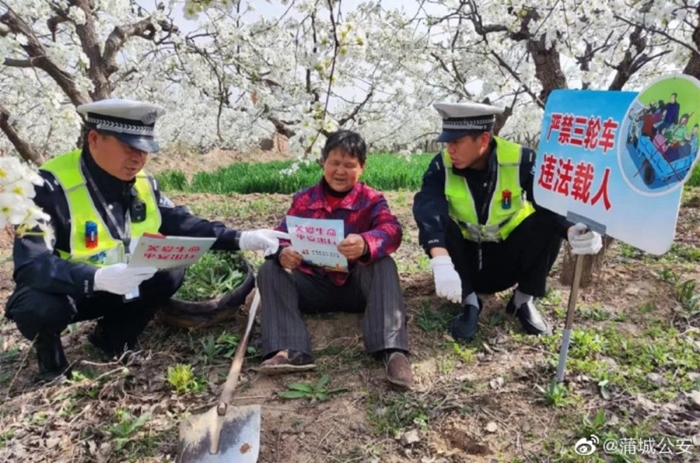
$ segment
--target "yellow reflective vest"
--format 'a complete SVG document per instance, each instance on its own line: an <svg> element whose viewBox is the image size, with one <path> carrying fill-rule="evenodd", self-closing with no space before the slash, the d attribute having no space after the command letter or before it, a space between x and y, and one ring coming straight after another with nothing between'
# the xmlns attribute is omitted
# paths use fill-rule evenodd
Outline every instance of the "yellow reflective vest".
<svg viewBox="0 0 700 463"><path fill-rule="evenodd" d="M57 249L60 257L72 262L103 266L125 261L125 249L122 242L112 236L104 220L97 210L86 185L86 179L82 172L80 164L81 150L76 150L53 158L42 165L41 169L53 174L65 193L70 215L70 249L63 250ZM135 239L145 233L157 233L161 225L161 216L152 186L145 172L141 170L136 176L134 187L140 200L146 204L146 220L137 223L131 222L131 238ZM86 225L89 221L97 224L97 246L86 247Z"/></svg>
<svg viewBox="0 0 700 463"><path fill-rule="evenodd" d="M493 137L496 141L497 175L495 188L492 196L489 200L487 220L485 226L479 223L478 214L474 201L465 178L453 173L451 161L447 152L443 151L442 156L445 167L445 192L448 202L449 216L458 223L465 239L480 242L497 242L506 239L513 230L526 218L534 212L534 206L524 197L525 193L520 184L521 145L497 137Z"/></svg>

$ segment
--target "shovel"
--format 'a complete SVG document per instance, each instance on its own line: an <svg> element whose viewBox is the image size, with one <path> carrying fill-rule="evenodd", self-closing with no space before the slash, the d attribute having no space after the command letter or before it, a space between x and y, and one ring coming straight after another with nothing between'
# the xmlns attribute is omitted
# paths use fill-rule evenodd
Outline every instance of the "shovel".
<svg viewBox="0 0 700 463"><path fill-rule="evenodd" d="M260 433L261 415L260 404L234 407L230 404L243 362L250 333L260 300L257 288L249 313L246 331L238 346L218 405L201 414L192 416L181 424L179 431L178 463L257 463L260 447Z"/></svg>

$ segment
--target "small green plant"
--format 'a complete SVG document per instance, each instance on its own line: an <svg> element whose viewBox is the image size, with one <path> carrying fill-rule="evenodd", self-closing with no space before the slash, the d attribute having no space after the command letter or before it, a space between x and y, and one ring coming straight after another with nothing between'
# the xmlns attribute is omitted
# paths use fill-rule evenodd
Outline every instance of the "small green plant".
<svg viewBox="0 0 700 463"><path fill-rule="evenodd" d="M460 346L457 342L452 344L455 355L456 354L465 364L471 364L475 362L476 356L476 350L465 347Z"/></svg>
<svg viewBox="0 0 700 463"><path fill-rule="evenodd" d="M383 398L377 395L371 393L367 395L367 409L368 417L373 426L376 433L380 435L388 435L392 437L398 437L401 431L407 427L416 425L423 427L429 425L429 420L431 407L435 407L440 406L440 400L432 401L430 399L422 400L414 398L408 395L402 394Z"/></svg>
<svg viewBox="0 0 700 463"><path fill-rule="evenodd" d="M647 302L642 305L639 308L640 313L645 314L647 314L654 313L657 309L654 303L652 302Z"/></svg>
<svg viewBox="0 0 700 463"><path fill-rule="evenodd" d="M680 302L683 309L693 315L700 313L700 296L696 295L695 292L697 284L695 280L686 280L681 283L676 283L675 288L675 294L678 301Z"/></svg>
<svg viewBox="0 0 700 463"><path fill-rule="evenodd" d="M292 383L287 385L287 391L279 392L278 395L285 399L308 399L311 401L326 401L330 395L348 390L344 388L328 389L328 385L330 381L330 377L327 375L323 375L316 384L298 383Z"/></svg>
<svg viewBox="0 0 700 463"><path fill-rule="evenodd" d="M216 251L209 251L198 262L188 268L183 283L174 296L178 299L195 302L212 299L234 290L244 282L246 277L246 265L239 253Z"/></svg>
<svg viewBox="0 0 700 463"><path fill-rule="evenodd" d="M593 333L587 330L572 330L572 346L571 353L572 357L582 358L586 358L594 354L600 353L603 351L604 343L604 338L597 333Z"/></svg>
<svg viewBox="0 0 700 463"><path fill-rule="evenodd" d="M500 313L494 313L486 320L486 324L491 327L502 326L506 324L506 318Z"/></svg>
<svg viewBox="0 0 700 463"><path fill-rule="evenodd" d="M40 425L44 424L48 416L47 416L46 412L42 411L39 411L31 416L28 421L30 425Z"/></svg>
<svg viewBox="0 0 700 463"><path fill-rule="evenodd" d="M579 430L578 434L584 436L596 435L600 435L604 430L607 424L607 420L605 414L605 409L600 409L596 414L592 420L590 420L587 415L583 417L581 429Z"/></svg>
<svg viewBox="0 0 700 463"><path fill-rule="evenodd" d="M8 429L10 430L0 431L0 448L1 448L5 447L8 443L12 441L14 437L14 430L12 429Z"/></svg>
<svg viewBox="0 0 700 463"><path fill-rule="evenodd" d="M662 281L675 283L679 280L680 276L671 269L667 267L665 267L657 273L658 278Z"/></svg>
<svg viewBox="0 0 700 463"><path fill-rule="evenodd" d="M18 346L14 346L9 349L5 351L0 352L0 362L8 361L16 359L20 355L20 351ZM2 339L0 339L0 345L2 345Z"/></svg>
<svg viewBox="0 0 700 463"><path fill-rule="evenodd" d="M233 356L239 344L240 340L240 335L223 332L219 337L216 342L220 352L225 358L229 358ZM248 355L255 355L258 353L256 347L248 346L246 351Z"/></svg>
<svg viewBox="0 0 700 463"><path fill-rule="evenodd" d="M168 382L178 394L191 392L201 392L204 388L206 383L203 378L196 377L194 373L191 365L185 364L179 364L167 368L167 380Z"/></svg>
<svg viewBox="0 0 700 463"><path fill-rule="evenodd" d="M424 332L441 331L445 330L452 315L446 313L434 311L424 307L424 310L419 313L417 320L417 324Z"/></svg>
<svg viewBox="0 0 700 463"><path fill-rule="evenodd" d="M128 410L118 409L115 414L118 421L117 423L110 424L107 429L109 433L115 440L117 450L121 450L145 424L150 418L150 414L141 415L135 418Z"/></svg>
<svg viewBox="0 0 700 463"><path fill-rule="evenodd" d="M216 343L214 336L210 334L205 339L201 339L200 342L202 346L202 356L205 364L211 364L219 353L219 347Z"/></svg>
<svg viewBox="0 0 700 463"><path fill-rule="evenodd" d="M558 407L568 405L571 403L571 399L565 386L554 379L543 389L540 387L544 394L545 403L552 406Z"/></svg>
<svg viewBox="0 0 700 463"><path fill-rule="evenodd" d="M437 367L439 372L443 374L449 373L453 371L455 366L455 361L452 357L445 355L446 356L437 357L436 360Z"/></svg>

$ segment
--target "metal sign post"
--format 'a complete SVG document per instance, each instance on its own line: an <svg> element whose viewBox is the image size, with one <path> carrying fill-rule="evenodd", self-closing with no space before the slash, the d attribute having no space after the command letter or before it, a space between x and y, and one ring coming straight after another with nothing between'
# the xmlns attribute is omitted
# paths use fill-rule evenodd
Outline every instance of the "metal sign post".
<svg viewBox="0 0 700 463"><path fill-rule="evenodd" d="M560 351L559 360L557 371L557 382L563 382L564 376L564 372L570 344L571 334L582 273L583 268L584 256L578 255L574 255L574 273L569 297L567 313ZM578 214L567 212L567 220L576 223L578 222L583 223L587 226L588 230L598 232L604 240L606 227L603 225Z"/></svg>
<svg viewBox="0 0 700 463"><path fill-rule="evenodd" d="M576 254L575 259L575 265L574 274L569 297L568 308L565 325L563 333L562 344L560 351L559 362L557 370L557 382L563 382L564 376L564 371L568 354L571 333L576 305L584 258Z"/></svg>

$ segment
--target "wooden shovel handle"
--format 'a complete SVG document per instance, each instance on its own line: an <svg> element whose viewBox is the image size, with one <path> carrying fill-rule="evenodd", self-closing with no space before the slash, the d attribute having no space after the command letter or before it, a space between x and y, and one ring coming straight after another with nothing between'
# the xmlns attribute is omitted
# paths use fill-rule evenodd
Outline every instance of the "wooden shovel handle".
<svg viewBox="0 0 700 463"><path fill-rule="evenodd" d="M255 293L253 301L249 312L248 321L245 333L238 345L221 395L219 404L217 408L217 413L222 416L226 413L226 409L231 399L238 381L239 375L244 359L247 350L247 346L251 330L260 301L260 295L258 289L254 288Z"/></svg>

